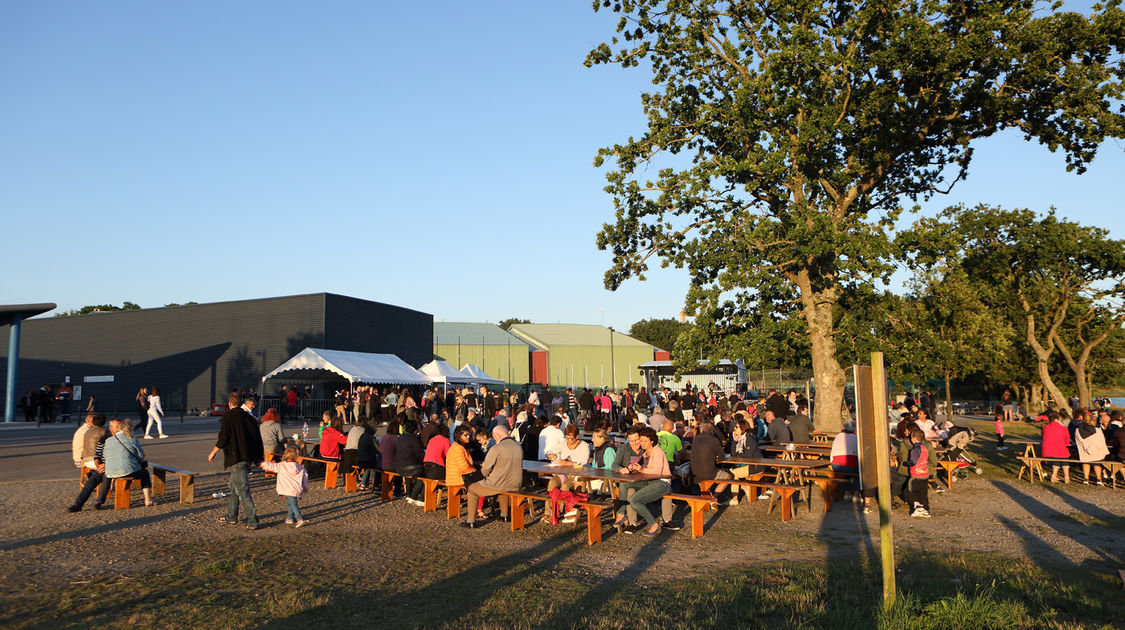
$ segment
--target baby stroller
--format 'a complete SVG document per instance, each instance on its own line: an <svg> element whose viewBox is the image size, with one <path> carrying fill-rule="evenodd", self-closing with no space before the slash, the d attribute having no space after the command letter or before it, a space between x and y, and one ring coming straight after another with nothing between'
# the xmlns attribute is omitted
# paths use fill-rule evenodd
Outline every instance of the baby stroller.
<svg viewBox="0 0 1125 630"><path fill-rule="evenodd" d="M948 449L943 456L943 461L954 461L958 463L958 467L954 474L963 479L967 477L967 469L971 468L975 474L979 475L984 472L977 464L976 460L968 453L966 449L976 436L976 431L971 428L954 425L948 428L948 436L942 443Z"/></svg>

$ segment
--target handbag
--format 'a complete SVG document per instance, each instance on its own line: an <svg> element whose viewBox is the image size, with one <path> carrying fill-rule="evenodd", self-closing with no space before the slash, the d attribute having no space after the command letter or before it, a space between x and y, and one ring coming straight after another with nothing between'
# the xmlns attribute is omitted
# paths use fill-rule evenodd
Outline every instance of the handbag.
<svg viewBox="0 0 1125 630"><path fill-rule="evenodd" d="M474 483L479 482L484 480L484 475L479 470L468 473L462 475L463 483L467 487Z"/></svg>

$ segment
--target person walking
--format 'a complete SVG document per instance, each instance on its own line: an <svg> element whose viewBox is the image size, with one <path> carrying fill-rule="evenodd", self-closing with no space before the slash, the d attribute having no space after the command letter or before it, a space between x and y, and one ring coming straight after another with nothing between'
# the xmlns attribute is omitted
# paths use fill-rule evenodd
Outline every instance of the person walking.
<svg viewBox="0 0 1125 630"><path fill-rule="evenodd" d="M136 399L138 406L138 411L139 421L134 427L134 431L139 431L145 424L148 418L149 400L149 391L147 387L142 386L139 390Z"/></svg>
<svg viewBox="0 0 1125 630"><path fill-rule="evenodd" d="M159 388L153 386L151 395L148 398L147 421L144 438L147 439L153 439L150 434L150 430L154 422L155 422L159 438L163 439L169 437L162 431L162 420L164 416L161 403Z"/></svg>
<svg viewBox="0 0 1125 630"><path fill-rule="evenodd" d="M220 521L232 524L238 523L239 507L243 509L246 515L246 529L254 530L258 528L258 520L254 503L249 488L249 469L251 465L259 465L264 459L264 452L258 424L242 407L241 395L235 391L229 395L229 409L220 420L221 426L216 443L208 456L208 461L213 462L216 455L220 450L224 452L224 468L229 471L228 486L230 490L226 517L219 517Z"/></svg>

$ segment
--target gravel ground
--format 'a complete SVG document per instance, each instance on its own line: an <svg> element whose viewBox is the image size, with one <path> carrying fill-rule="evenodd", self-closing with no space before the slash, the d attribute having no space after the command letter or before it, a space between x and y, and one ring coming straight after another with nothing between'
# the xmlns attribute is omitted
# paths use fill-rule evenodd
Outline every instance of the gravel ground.
<svg viewBox="0 0 1125 630"><path fill-rule="evenodd" d="M692 540L689 528L653 539L617 534L607 525L603 543L587 547L584 522L578 529L537 521L521 532L510 532L506 524L496 522L478 530L465 530L443 513L427 513L400 500L384 504L372 493L349 494L314 486L301 502L309 524L300 530L284 524L284 506L273 490L273 480L255 474L251 484L263 527L256 531L217 522L227 501L210 496L227 485L225 474L210 474L197 477L195 505L176 504L177 485L170 479L168 493L156 507L140 507L140 492L134 492L133 508L126 511L94 511L91 503L79 514L64 511L78 491L77 481L15 482L1 484L0 550L5 560L0 571L0 585L6 596L17 596L21 589L52 586L151 569L186 559L177 555L233 539L272 538L270 546L301 545L310 538L338 541L361 541L329 561L342 569L374 570L385 566L423 567L429 562L458 563L503 560L518 563L543 563L546 569L563 560L577 573L605 579L655 583L670 576L682 577L730 566L878 553L879 515L863 515L861 506L839 502L825 515L818 489L813 491L812 511L802 504L796 518L784 524L777 513L767 514L765 501L712 511L704 538ZM1048 566L1103 570L1125 566L1125 490L1079 485L1063 486L973 475L950 492L931 496L933 519L910 519L901 507L894 512L895 548L946 554L960 550L981 552L1003 558L1030 558Z"/></svg>

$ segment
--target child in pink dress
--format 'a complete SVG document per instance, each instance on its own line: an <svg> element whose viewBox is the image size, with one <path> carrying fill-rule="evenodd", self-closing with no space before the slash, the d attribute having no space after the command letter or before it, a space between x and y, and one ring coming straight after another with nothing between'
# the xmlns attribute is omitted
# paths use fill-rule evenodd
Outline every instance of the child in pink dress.
<svg viewBox="0 0 1125 630"><path fill-rule="evenodd" d="M280 462L262 462L262 468L277 475L276 490L279 495L285 497L287 508L286 524L293 524L297 527L303 526L306 522L302 517L298 505L298 498L308 490L308 474L298 461L298 450L294 447L289 447L285 451Z"/></svg>
<svg viewBox="0 0 1125 630"><path fill-rule="evenodd" d="M1004 443L1004 428L1003 424L1004 416L1004 411L997 411L994 420L994 425L997 441L997 450L1006 450Z"/></svg>

